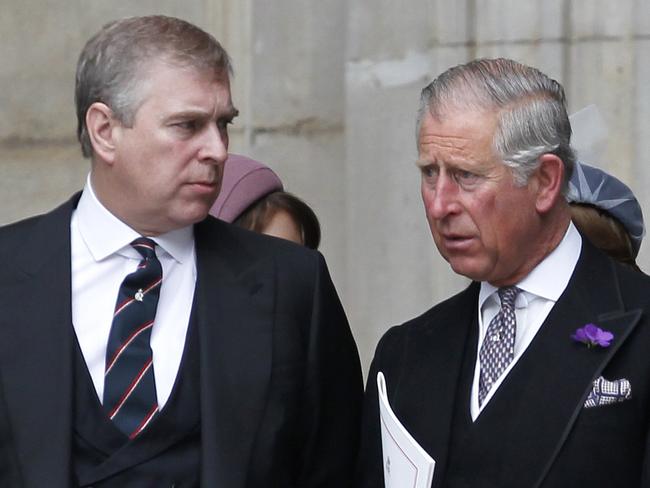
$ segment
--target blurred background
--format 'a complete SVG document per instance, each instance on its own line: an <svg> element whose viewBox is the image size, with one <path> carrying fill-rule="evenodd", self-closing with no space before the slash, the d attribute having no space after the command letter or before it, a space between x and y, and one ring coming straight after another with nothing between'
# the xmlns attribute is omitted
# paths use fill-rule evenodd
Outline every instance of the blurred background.
<svg viewBox="0 0 650 488"><path fill-rule="evenodd" d="M330 0L326 1L210 0L0 0L0 225L50 209L82 187L90 164L82 158L75 136L76 125L73 100L74 73L77 57L85 41L107 21L126 16L160 13L185 18L214 34L231 54L235 68L232 95L241 113L232 131L230 152L245 154L268 163L282 178L287 189L305 199L315 209L323 228L322 248L349 317L366 371L377 341L386 328L415 316L466 285L437 254L430 237L419 196L419 176L414 164L416 157L414 122L420 89L443 70L476 57L510 57L536 67L565 85L571 113L595 103L608 133L592 160L632 186L649 218L650 213L650 119L650 0L407 0ZM650 271L650 252L645 242L638 261L643 271Z"/></svg>

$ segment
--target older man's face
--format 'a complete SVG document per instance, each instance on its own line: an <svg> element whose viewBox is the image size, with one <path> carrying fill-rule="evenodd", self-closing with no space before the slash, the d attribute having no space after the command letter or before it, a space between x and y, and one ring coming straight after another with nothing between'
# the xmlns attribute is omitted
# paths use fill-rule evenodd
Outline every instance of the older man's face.
<svg viewBox="0 0 650 488"><path fill-rule="evenodd" d="M497 286L513 284L524 278L537 263L535 242L541 231L539 217L535 209L535 185L516 187L510 170L493 154L492 141L496 125L496 116L486 113L457 112L444 115L439 121L427 113L422 122L418 140L419 160L422 176L421 191L427 217L436 246L455 272L478 281L487 281Z"/></svg>

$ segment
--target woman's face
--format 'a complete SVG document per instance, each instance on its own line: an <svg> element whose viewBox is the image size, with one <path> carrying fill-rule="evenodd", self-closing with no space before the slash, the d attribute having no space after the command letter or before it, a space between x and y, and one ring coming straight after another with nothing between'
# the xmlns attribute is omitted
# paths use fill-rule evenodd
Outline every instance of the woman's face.
<svg viewBox="0 0 650 488"><path fill-rule="evenodd" d="M277 210L268 223L265 228L262 229L262 233L268 235L277 237L292 241L299 244L304 245L302 234L299 227L289 213L284 210Z"/></svg>

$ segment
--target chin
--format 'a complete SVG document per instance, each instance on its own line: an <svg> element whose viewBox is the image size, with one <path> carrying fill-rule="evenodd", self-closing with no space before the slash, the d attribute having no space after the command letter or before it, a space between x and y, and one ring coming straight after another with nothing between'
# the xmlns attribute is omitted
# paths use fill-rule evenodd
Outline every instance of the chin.
<svg viewBox="0 0 650 488"><path fill-rule="evenodd" d="M474 281L486 281L487 276L487 272L483 268L476 266L476 263L472 263L464 262L460 260L448 259L448 260L453 271L457 274L461 275Z"/></svg>
<svg viewBox="0 0 650 488"><path fill-rule="evenodd" d="M208 209L205 209L205 211L198 211L184 214L175 219L177 223L179 228L193 225L203 220L207 217L208 213Z"/></svg>

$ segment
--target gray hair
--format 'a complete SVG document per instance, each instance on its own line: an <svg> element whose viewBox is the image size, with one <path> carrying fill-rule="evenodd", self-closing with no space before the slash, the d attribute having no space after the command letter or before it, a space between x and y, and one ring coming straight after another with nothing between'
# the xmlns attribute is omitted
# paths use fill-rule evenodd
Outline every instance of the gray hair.
<svg viewBox="0 0 650 488"><path fill-rule="evenodd" d="M451 68L440 75L422 90L417 119L416 137L418 138L423 117L428 112L439 121L444 114L454 110L496 111L497 123L493 143L494 152L512 171L517 184L523 186L539 164L539 158L546 153L555 154L564 162L565 172L562 192L566 194L576 158L570 144L571 128L566 108L565 94L561 85L538 70L508 59L480 59Z"/></svg>
<svg viewBox="0 0 650 488"><path fill-rule="evenodd" d="M121 123L131 127L137 110L143 101L142 87L152 61L163 61L209 73L215 76L232 73L231 61L227 53L214 37L190 23L176 18L157 15L153 16L127 18L109 23L87 42L79 57L76 75L75 99L78 124L77 133L84 157L92 157L93 151L85 121L87 109L95 102L105 103Z"/></svg>

